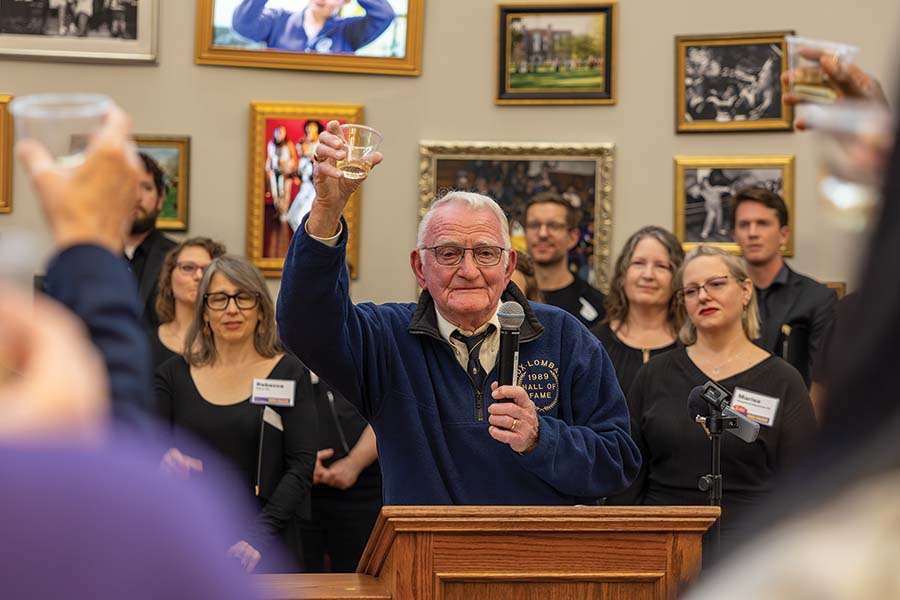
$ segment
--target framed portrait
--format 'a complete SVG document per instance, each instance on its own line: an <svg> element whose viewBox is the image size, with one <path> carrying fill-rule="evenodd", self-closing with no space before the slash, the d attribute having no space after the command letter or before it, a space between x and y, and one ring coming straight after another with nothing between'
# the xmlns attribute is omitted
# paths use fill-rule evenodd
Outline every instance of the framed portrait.
<svg viewBox="0 0 900 600"><path fill-rule="evenodd" d="M783 93L780 77L782 71L787 69L786 35L793 35L791 31L704 36L696 35L676 37L676 132L720 132L774 130L793 130L793 108L783 102Z"/></svg>
<svg viewBox="0 0 900 600"><path fill-rule="evenodd" d="M419 202L419 220L434 200L450 190L470 191L489 196L498 202L509 218L511 239L514 250L526 250L524 212L528 199L541 192L554 191L581 210L580 239L568 256L570 268L587 281L604 292L608 290L613 197L612 180L614 144L575 144L463 142L440 142L424 141L420 143Z"/></svg>
<svg viewBox="0 0 900 600"><path fill-rule="evenodd" d="M557 3L498 4L497 88L496 103L502 105L596 104L615 104L615 56L618 7L615 2L565 2Z"/></svg>
<svg viewBox="0 0 900 600"><path fill-rule="evenodd" d="M794 205L794 155L772 155L768 156L676 156L675 161L675 193L674 208L675 235L682 241L684 249L688 250L700 244L714 245L738 254L740 249L733 239L733 199L737 191L745 187L762 186L782 196L788 209L791 232L786 247L782 248L782 256L793 256L795 216Z"/></svg>
<svg viewBox="0 0 900 600"><path fill-rule="evenodd" d="M294 232L310 209L316 194L313 180L314 158L319 134L332 119L344 123L363 124L364 112L362 105L251 102L250 114L247 219L247 256L268 277L280 277L288 247ZM359 250L360 187L351 197L343 214L348 226L347 266L352 279L358 278Z"/></svg>
<svg viewBox="0 0 900 600"><path fill-rule="evenodd" d="M134 135L135 143L139 152L145 153L157 162L165 175L166 193L162 209L157 218L156 225L160 230L179 231L186 231L188 227L190 180L190 136Z"/></svg>
<svg viewBox="0 0 900 600"><path fill-rule="evenodd" d="M322 71L366 73L416 76L420 74L425 0L197 0L195 48L195 62L199 64Z"/></svg>
<svg viewBox="0 0 900 600"><path fill-rule="evenodd" d="M159 0L0 0L0 54L21 58L84 62L156 62Z"/></svg>

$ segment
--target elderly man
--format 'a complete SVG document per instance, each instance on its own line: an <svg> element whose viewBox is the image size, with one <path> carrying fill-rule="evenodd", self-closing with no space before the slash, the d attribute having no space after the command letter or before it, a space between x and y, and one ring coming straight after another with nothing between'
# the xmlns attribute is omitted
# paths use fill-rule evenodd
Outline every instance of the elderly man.
<svg viewBox="0 0 900 600"><path fill-rule="evenodd" d="M333 162L343 157L337 122L330 122L317 147L316 198L306 220L293 239L285 263L277 316L281 337L303 361L357 406L375 429L383 471L385 504L585 504L624 488L638 472L641 457L629 434L629 416L610 360L596 339L572 316L552 306L530 305L515 286L508 286L517 259L510 245L506 216L491 198L457 191L437 201L420 223L417 246L410 254L411 267L423 291L417 304L353 304L348 297L349 280L345 266L346 228L340 214L359 181L345 180ZM497 311L501 300L517 300L526 310L522 327L517 385L497 387L495 369L499 340Z"/></svg>

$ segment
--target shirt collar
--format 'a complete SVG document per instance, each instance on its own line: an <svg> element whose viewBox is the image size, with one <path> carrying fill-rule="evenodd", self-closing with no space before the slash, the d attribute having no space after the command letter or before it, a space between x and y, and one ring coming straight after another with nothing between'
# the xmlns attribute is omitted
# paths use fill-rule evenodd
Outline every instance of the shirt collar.
<svg viewBox="0 0 900 600"><path fill-rule="evenodd" d="M435 312L437 319L438 328L441 336L444 340L451 343L450 336L454 331L458 330L464 335L468 336L475 335L482 332L487 328L489 324L493 324L498 332L500 328L498 313L500 302L499 300L491 319L474 331L462 330L448 321L440 312L435 304Z"/></svg>
<svg viewBox="0 0 900 600"><path fill-rule="evenodd" d="M758 291L764 292L769 290L776 286L783 286L787 284L789 277L789 270L786 263L783 262L781 269L768 287L764 289L756 287Z"/></svg>

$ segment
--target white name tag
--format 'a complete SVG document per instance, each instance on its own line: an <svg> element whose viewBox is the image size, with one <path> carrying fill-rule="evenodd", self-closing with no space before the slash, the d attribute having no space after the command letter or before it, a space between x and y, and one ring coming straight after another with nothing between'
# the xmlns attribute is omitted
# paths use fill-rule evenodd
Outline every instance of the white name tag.
<svg viewBox="0 0 900 600"><path fill-rule="evenodd" d="M295 381L291 380L264 379L254 378L253 383L253 389L251 400L252 404L290 407L294 407Z"/></svg>
<svg viewBox="0 0 900 600"><path fill-rule="evenodd" d="M780 398L765 395L740 388L735 388L733 394L731 402L731 407L748 418L766 426L770 427L774 425L778 407L780 403Z"/></svg>

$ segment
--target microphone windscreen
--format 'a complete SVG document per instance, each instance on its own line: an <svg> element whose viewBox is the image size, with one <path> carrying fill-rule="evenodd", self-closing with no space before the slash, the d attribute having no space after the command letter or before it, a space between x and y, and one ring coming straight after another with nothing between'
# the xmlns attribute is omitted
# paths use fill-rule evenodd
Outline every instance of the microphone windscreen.
<svg viewBox="0 0 900 600"><path fill-rule="evenodd" d="M697 416L709 417L709 405L702 395L704 390L704 386L697 386L692 389L689 395L687 406L690 419L693 420Z"/></svg>
<svg viewBox="0 0 900 600"><path fill-rule="evenodd" d="M523 322L525 317L525 313L523 308L518 302L512 301L506 301L499 307L498 314L498 319L503 330L518 330Z"/></svg>

